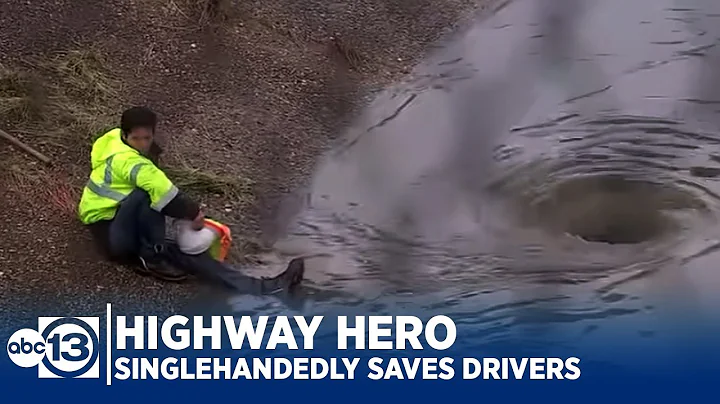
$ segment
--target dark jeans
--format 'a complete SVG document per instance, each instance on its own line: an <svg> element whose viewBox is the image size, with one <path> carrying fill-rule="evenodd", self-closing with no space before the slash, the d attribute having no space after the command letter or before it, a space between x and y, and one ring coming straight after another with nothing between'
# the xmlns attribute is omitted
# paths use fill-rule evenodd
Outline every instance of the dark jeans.
<svg viewBox="0 0 720 404"><path fill-rule="evenodd" d="M177 268L214 283L225 287L234 292L242 294L264 294L268 285L261 279L248 276L243 274L235 268L222 262L216 260L206 252L199 255L189 255L181 252L178 247L174 242L167 242L165 255L168 262Z"/></svg>
<svg viewBox="0 0 720 404"><path fill-rule="evenodd" d="M183 271L225 286L235 292L248 294L263 293L263 281L243 274L231 266L216 260L207 252L197 255L189 255L182 252L173 240L167 240L165 230L165 216L151 208L148 194L141 190L135 190L121 203L115 217L110 223L107 230L108 250L111 257L115 260L127 262L139 256L150 262L165 262Z"/></svg>
<svg viewBox="0 0 720 404"><path fill-rule="evenodd" d="M150 207L150 200L148 194L141 190L134 190L126 199L122 201L115 217L109 225L108 234L108 247L111 257L125 261L139 256L147 260L154 261L159 259L158 253L162 250L166 238L165 229L165 216L161 213L154 210Z"/></svg>

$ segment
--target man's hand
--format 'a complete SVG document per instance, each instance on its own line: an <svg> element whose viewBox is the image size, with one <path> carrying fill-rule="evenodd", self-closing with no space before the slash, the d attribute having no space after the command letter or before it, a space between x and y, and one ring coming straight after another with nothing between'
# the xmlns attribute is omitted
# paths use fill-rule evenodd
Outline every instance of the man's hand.
<svg viewBox="0 0 720 404"><path fill-rule="evenodd" d="M202 229L203 229L205 216L203 212L201 211L200 211L197 216L192 222L192 229L198 231Z"/></svg>

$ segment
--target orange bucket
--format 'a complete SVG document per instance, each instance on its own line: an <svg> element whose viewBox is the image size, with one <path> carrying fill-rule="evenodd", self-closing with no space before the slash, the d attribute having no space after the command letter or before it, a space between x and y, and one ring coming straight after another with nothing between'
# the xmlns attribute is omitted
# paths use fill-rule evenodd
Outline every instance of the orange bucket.
<svg viewBox="0 0 720 404"><path fill-rule="evenodd" d="M225 261L230 250L232 242L232 237L230 229L228 227L221 223L211 219L205 218L205 226L213 230L217 236L215 240L211 245L208 251L213 258L221 262Z"/></svg>

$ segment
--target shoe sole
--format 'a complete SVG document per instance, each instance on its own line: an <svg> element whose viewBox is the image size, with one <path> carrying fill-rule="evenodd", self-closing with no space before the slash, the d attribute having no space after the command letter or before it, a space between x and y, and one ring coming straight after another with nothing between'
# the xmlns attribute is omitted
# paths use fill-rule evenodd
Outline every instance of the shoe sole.
<svg viewBox="0 0 720 404"><path fill-rule="evenodd" d="M146 277L152 277L160 280L172 282L181 282L187 280L189 277L189 275L182 275L175 277L168 276L157 273L150 270L147 270L143 268L133 268L134 272L141 276Z"/></svg>
<svg viewBox="0 0 720 404"><path fill-rule="evenodd" d="M146 267L144 260L140 256L140 260L142 264L140 267L134 267L135 272L143 276L150 276L163 281L174 282L181 282L187 280L190 276L187 274L172 276L164 275L154 271Z"/></svg>
<svg viewBox="0 0 720 404"><path fill-rule="evenodd" d="M157 279L170 282L179 283L184 281L188 279L189 277L188 275L184 275L175 277L166 276L151 272L149 275L152 276Z"/></svg>

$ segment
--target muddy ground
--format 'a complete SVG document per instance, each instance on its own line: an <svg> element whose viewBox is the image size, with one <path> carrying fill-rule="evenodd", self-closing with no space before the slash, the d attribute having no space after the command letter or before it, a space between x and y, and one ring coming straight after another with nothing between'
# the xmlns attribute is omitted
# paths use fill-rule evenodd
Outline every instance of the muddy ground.
<svg viewBox="0 0 720 404"><path fill-rule="evenodd" d="M272 234L272 223L280 198L299 187L310 174L317 156L325 150L373 92L408 72L433 43L470 18L477 7L490 5L491 0L151 0L65 1L35 0L0 3L0 66L5 70L5 93L0 106L0 127L53 159L51 168L0 140L0 302L2 320L30 318L38 312L68 315L101 313L105 303L157 313L177 311L209 286L191 282L181 285L162 283L135 275L127 269L100 262L87 233L74 218L75 203L88 172L88 158L92 135L107 125L116 124L121 109L134 104L149 105L161 115L160 140L165 150L162 161L175 178L206 203L210 212L231 225L238 240L234 259L246 262L261 235ZM17 76L25 93L16 95Z"/></svg>

